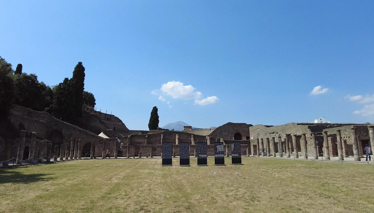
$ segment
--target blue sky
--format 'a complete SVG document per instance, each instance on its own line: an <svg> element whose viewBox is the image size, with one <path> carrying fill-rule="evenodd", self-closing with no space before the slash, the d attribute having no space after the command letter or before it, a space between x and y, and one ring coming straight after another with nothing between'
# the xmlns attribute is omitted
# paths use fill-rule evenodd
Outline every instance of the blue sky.
<svg viewBox="0 0 374 213"><path fill-rule="evenodd" d="M150 113L153 106L158 106L161 126L171 122L183 121L196 127L218 126L228 122L243 122L251 124L270 124L277 125L292 122L312 122L323 115L330 122L374 122L374 0L348 1L218 1L153 1L83 1L2 0L0 18L0 55L13 65L14 70L18 63L23 63L23 72L36 74L39 80L51 86L59 84L66 77L71 77L75 65L81 60L86 69L85 89L95 95L98 110L115 114L131 129L147 129Z"/></svg>

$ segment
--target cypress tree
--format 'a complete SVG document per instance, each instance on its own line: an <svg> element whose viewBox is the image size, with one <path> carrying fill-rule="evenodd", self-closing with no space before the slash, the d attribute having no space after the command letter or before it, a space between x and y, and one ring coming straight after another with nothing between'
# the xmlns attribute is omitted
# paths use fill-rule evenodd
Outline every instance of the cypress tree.
<svg viewBox="0 0 374 213"><path fill-rule="evenodd" d="M85 69L81 62L78 62L73 72L73 76L70 81L72 96L72 100L73 114L77 117L82 117L83 96L84 88L85 73Z"/></svg>
<svg viewBox="0 0 374 213"><path fill-rule="evenodd" d="M18 64L15 71L15 74L20 75L22 74L22 70L23 68L22 64Z"/></svg>
<svg viewBox="0 0 374 213"><path fill-rule="evenodd" d="M150 131L151 130L157 130L159 122L158 109L156 106L154 106L151 112L149 123L148 126Z"/></svg>

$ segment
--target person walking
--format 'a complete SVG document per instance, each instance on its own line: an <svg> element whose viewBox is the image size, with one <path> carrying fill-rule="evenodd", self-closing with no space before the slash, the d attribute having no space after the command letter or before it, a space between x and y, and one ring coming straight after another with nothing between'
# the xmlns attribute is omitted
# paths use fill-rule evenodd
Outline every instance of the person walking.
<svg viewBox="0 0 374 213"><path fill-rule="evenodd" d="M371 149L369 145L367 144L364 149L364 150L366 154L366 161L368 161L368 157L369 157L369 161L371 161L371 155L370 157L371 151Z"/></svg>

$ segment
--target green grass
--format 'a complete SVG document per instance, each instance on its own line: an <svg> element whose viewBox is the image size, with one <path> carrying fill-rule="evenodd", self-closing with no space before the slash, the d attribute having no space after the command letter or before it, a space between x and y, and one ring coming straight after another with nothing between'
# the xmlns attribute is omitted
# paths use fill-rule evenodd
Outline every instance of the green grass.
<svg viewBox="0 0 374 213"><path fill-rule="evenodd" d="M207 159L209 166L203 167L196 166L196 159L191 157L191 167L179 167L179 159L174 159L173 167L161 167L161 159L131 159L85 160L46 165L31 166L24 168L0 170L0 212L374 212L374 169L373 165L339 163L332 163L278 159L254 158L243 158L243 165L230 165L230 159L226 159L227 166L214 166L214 158Z"/></svg>

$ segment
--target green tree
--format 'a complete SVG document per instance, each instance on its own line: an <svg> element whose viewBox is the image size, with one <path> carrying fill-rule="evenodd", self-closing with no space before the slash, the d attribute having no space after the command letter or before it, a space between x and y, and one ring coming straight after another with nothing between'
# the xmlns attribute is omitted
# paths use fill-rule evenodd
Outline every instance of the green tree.
<svg viewBox="0 0 374 213"><path fill-rule="evenodd" d="M74 120L74 116L72 113L72 106L71 108L72 103L70 93L71 95L69 80L68 78L65 78L63 82L53 88L54 98L53 96L53 101L51 109L52 113L55 117L63 120L68 122L72 122Z"/></svg>
<svg viewBox="0 0 374 213"><path fill-rule="evenodd" d="M159 122L158 109L156 106L154 106L151 112L149 123L148 126L150 131L151 130L156 130L158 127Z"/></svg>
<svg viewBox="0 0 374 213"><path fill-rule="evenodd" d="M31 74L29 75L25 73L20 74L22 75L17 75L15 82L16 92L15 100L14 103L18 105L33 109L34 110L42 111L45 107L44 106L43 88L39 82L36 75L35 74Z"/></svg>
<svg viewBox="0 0 374 213"><path fill-rule="evenodd" d="M18 64L14 73L17 75L21 75L22 73L22 68L23 68L22 64Z"/></svg>
<svg viewBox="0 0 374 213"><path fill-rule="evenodd" d="M8 114L14 100L14 82L11 75L12 75L13 71L11 67L11 64L6 62L1 56L0 59L0 117L6 117Z"/></svg>
<svg viewBox="0 0 374 213"><path fill-rule="evenodd" d="M73 72L73 76L70 80L69 82L71 86L72 103L73 109L72 111L74 116L78 117L82 117L83 96L84 88L85 73L85 69L81 62L78 62Z"/></svg>
<svg viewBox="0 0 374 213"><path fill-rule="evenodd" d="M83 104L84 104L93 108L95 107L96 101L94 95L92 93L85 91L83 93Z"/></svg>

